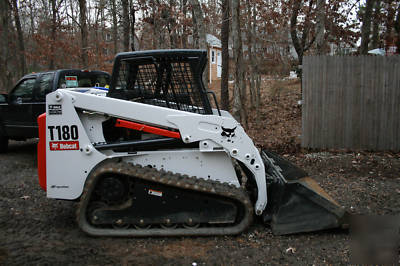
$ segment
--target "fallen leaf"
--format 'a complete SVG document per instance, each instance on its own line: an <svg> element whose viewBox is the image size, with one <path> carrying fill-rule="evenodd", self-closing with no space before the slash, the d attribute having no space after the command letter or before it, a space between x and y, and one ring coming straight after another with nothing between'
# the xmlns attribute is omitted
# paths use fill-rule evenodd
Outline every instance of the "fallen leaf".
<svg viewBox="0 0 400 266"><path fill-rule="evenodd" d="M296 248L290 247L287 249L286 248L286 253L290 253L289 252L293 254L296 252Z"/></svg>

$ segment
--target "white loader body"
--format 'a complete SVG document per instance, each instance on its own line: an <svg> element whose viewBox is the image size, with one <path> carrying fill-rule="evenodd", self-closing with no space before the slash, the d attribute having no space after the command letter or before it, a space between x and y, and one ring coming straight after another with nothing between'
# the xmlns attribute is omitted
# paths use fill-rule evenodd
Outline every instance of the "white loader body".
<svg viewBox="0 0 400 266"><path fill-rule="evenodd" d="M46 96L46 156L47 196L51 198L64 199L75 199L81 196L87 176L95 166L106 159L117 158L137 164L205 179L210 179L239 186L239 181L233 167L231 158L241 161L254 175L258 190L258 197L255 208L257 214L261 214L267 203L267 192L264 165L259 152L240 124L236 121L226 112L222 112L223 116L211 115L202 115L173 109L82 93L60 89ZM106 142L103 136L102 123L109 116L116 117L124 120L138 122L159 127L177 129L184 143L199 142L199 147L195 149L181 149L138 152L134 154L114 152L110 149L100 151L95 148L96 144ZM222 134L223 128L234 129L234 134Z"/></svg>

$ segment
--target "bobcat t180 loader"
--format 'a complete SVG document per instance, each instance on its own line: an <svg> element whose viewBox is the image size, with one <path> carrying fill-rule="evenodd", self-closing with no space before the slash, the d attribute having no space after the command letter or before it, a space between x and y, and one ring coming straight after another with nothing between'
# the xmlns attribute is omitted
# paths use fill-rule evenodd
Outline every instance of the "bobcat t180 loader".
<svg viewBox="0 0 400 266"><path fill-rule="evenodd" d="M39 182L49 198L80 201L76 213L79 226L86 233L96 236L165 236L188 235L222 235L237 234L248 228L255 216L260 216L264 222L270 224L274 234L287 234L332 228L341 226L346 216L345 210L329 197L305 172L271 152L257 149L240 124L228 112L211 107L209 92L205 91L202 81L202 75L207 59L205 51L193 50L170 50L121 53L115 57L111 84L107 97L87 94L60 89L46 97L46 113L38 118L40 137L38 148L38 160Z"/></svg>

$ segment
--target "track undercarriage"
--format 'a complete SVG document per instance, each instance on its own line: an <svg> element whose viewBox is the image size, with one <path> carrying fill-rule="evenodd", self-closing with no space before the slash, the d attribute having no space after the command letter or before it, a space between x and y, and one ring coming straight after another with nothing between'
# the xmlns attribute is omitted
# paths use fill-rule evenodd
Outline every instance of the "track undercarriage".
<svg viewBox="0 0 400 266"><path fill-rule="evenodd" d="M97 236L160 236L183 235L218 235L237 234L243 231L251 224L253 215L253 208L246 192L241 188L208 180L192 178L181 175L123 162L107 162L96 168L90 175L86 184L77 213L78 224L85 233Z"/></svg>

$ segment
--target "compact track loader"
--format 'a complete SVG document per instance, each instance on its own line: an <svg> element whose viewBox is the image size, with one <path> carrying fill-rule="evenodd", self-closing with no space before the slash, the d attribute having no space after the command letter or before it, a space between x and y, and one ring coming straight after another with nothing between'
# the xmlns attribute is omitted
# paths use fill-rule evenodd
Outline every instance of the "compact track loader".
<svg viewBox="0 0 400 266"><path fill-rule="evenodd" d="M342 226L346 219L346 211L333 200L303 171L270 151L257 149L242 127L228 112L212 107L210 103L213 95L204 90L202 75L207 59L205 50L170 50L121 53L115 57L111 84L107 97L59 89L46 97L46 113L38 118L40 138L38 146L38 160L39 182L49 198L80 201L77 210L77 221L82 231L95 236L165 236L188 235L222 235L237 234L249 227L254 217L259 216L266 224L270 224L275 234L287 234L312 231Z"/></svg>

